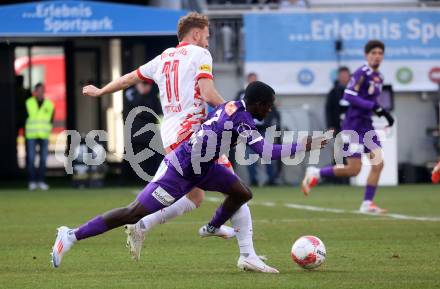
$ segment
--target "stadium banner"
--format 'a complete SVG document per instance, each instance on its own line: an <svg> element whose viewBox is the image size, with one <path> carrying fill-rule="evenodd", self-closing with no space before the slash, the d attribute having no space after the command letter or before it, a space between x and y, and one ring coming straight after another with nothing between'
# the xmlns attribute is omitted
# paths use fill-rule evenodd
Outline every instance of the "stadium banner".
<svg viewBox="0 0 440 289"><path fill-rule="evenodd" d="M47 37L66 36L113 36L136 35L176 35L176 21L187 12L183 10L178 10L112 3L85 1L40 1L38 2L0 6L0 18L4 24L0 26L0 37L38 37L43 36Z"/></svg>
<svg viewBox="0 0 440 289"><path fill-rule="evenodd" d="M392 84L395 91L433 91L438 89L438 85L433 81L431 76L440 70L440 9L430 9L428 10L421 9L413 10L386 10L355 12L351 11L309 12L302 10L285 13L249 13L244 15L245 47L245 73L256 72L261 80L269 83L275 87L279 94L304 94L327 93L332 87L338 65L338 56L341 64L347 66L353 71L365 62L363 47L369 39L381 39L386 45L385 58L381 68L386 84ZM341 40L343 48L338 55L334 46L337 40Z"/></svg>

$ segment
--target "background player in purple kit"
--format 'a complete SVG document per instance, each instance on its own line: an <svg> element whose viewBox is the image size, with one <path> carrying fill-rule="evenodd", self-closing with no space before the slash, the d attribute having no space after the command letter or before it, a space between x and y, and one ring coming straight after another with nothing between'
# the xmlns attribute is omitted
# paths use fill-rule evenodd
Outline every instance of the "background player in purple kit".
<svg viewBox="0 0 440 289"><path fill-rule="evenodd" d="M275 98L273 88L261 82L254 82L247 87L244 100L220 105L208 117L202 125L200 130L175 150L167 155L152 182L150 182L132 203L125 207L115 209L99 215L75 229L70 229L64 226L59 228L52 252L52 262L55 267L59 267L63 256L73 245L77 241L98 235L117 227L138 222L142 217L155 212L171 204L183 196L191 189L196 186L202 189L224 193L226 197L222 205L218 208L210 222L200 229L209 234L214 234L241 206L252 198L252 192L235 174L225 167L214 162L239 141L245 141L255 152L264 157L274 159L295 155L296 152L322 148L328 141L324 136L314 138L308 137L305 141L298 144L276 145L271 145L272 151L262 148L268 145L255 128L254 118L262 120L270 110ZM267 273L279 273L276 269L272 268L261 262Z"/></svg>
<svg viewBox="0 0 440 289"><path fill-rule="evenodd" d="M384 44L380 41L376 40L371 40L366 44L364 49L367 62L354 72L350 81L344 92L344 97L350 104L346 116L342 125L342 138L346 143L345 148L349 154L346 165L329 166L320 169L315 167L309 167L303 180L302 185L302 189L305 194L308 194L313 186L317 185L321 177L350 177L358 175L361 169L361 153L367 153L371 163L371 169L368 178L363 201L360 207L360 212L367 213L383 213L387 211L380 208L373 202L381 172L384 166L381 146L372 124L371 116L374 112L377 116L384 116L388 122L389 126L393 126L394 120L390 113L384 109L378 104L377 99L381 92L383 81L383 77L378 69L383 59L385 48ZM358 134L358 140L354 135Z"/></svg>

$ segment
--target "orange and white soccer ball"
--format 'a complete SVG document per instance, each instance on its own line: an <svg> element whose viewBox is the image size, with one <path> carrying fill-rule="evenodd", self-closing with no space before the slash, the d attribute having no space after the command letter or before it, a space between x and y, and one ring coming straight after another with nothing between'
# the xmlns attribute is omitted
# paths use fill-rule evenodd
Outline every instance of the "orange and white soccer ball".
<svg viewBox="0 0 440 289"><path fill-rule="evenodd" d="M291 256L294 262L304 269L313 269L319 267L325 261L326 255L326 249L324 244L318 237L314 236L303 236L296 240L292 247L291 252Z"/></svg>

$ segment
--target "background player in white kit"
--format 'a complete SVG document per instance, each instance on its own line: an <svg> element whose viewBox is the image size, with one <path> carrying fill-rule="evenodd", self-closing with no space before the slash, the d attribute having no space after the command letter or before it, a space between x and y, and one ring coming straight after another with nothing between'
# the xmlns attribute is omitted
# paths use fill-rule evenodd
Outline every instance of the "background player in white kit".
<svg viewBox="0 0 440 289"><path fill-rule="evenodd" d="M176 47L169 48L152 60L133 71L111 82L101 89L91 85L83 87L83 94L90 96L100 96L122 90L141 81L156 82L159 87L161 104L164 116L161 126L161 135L166 152L172 151L183 141L188 139L206 117L206 103L215 106L225 102L215 88L212 75L212 57L207 49L209 36L209 23L207 17L197 13L192 12L178 20L178 37L180 44ZM234 229L224 226L214 234L210 234L201 228L199 232L201 236L209 236L213 235L228 238L232 237L236 234L240 250L240 255L237 265L241 269L257 271L268 273L279 273L276 269L269 267L256 255L253 245L252 234L252 221L249 208L246 203L232 216L231 221ZM151 230L155 225L165 223L166 221L199 207L204 198L204 191L196 187L184 197L164 209L144 218L134 225L126 225L128 236L127 242L134 259L139 259L145 232Z"/></svg>

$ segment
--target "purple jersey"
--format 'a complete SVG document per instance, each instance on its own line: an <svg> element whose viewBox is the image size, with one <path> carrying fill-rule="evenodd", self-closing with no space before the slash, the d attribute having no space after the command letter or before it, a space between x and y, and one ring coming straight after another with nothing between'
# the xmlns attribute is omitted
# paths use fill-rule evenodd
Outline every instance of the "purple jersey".
<svg viewBox="0 0 440 289"><path fill-rule="evenodd" d="M372 69L372 68L365 64L354 72L351 79L344 92L344 99L348 101L350 105L347 111L342 127L343 130L353 130L363 134L368 131L373 129L371 117L373 112L373 108L377 103L377 99L381 92L383 81L383 77L379 72Z"/></svg>
<svg viewBox="0 0 440 289"><path fill-rule="evenodd" d="M258 154L266 159L277 159L294 155L296 151L304 150L303 146L295 144L278 145L265 142L263 137L256 130L254 121L250 113L246 111L245 103L241 101L229 102L219 106L208 115L207 119L201 126L198 132L194 133L190 139L184 142L174 151L166 155L153 180L144 189L137 198L149 212L154 212L169 205L186 194L194 187L206 190L227 193L232 185L240 180L234 173L224 166L215 162L220 156L225 154L241 140L248 145Z"/></svg>
<svg viewBox="0 0 440 289"><path fill-rule="evenodd" d="M173 166L180 171L175 165L179 165L184 176L189 177L196 175L204 174L217 159L223 154L228 155L230 150L239 142L244 142L252 148L257 154L266 159L280 159L280 158L294 155L299 147L297 144L290 144L282 145L267 143L257 130L252 115L246 109L244 101L232 101L219 106L207 116L207 120L203 123L198 131L192 135L190 139L186 141L175 150L175 155L172 153L166 157L167 164Z"/></svg>

